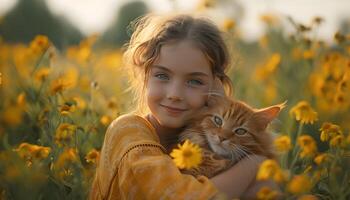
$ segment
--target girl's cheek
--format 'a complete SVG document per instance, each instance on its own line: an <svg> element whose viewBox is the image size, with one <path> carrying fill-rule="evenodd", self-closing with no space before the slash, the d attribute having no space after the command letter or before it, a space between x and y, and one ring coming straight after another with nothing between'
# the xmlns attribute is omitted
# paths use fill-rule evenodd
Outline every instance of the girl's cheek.
<svg viewBox="0 0 350 200"><path fill-rule="evenodd" d="M153 80L149 80L149 82L147 84L147 96L156 97L162 95L162 92L164 92L164 86L158 82Z"/></svg>
<svg viewBox="0 0 350 200"><path fill-rule="evenodd" d="M204 106L206 99L206 94L205 96L206 92L203 90L199 90L193 91L195 90L189 90L187 93L188 98L191 102L192 105L198 108L202 107L203 106Z"/></svg>

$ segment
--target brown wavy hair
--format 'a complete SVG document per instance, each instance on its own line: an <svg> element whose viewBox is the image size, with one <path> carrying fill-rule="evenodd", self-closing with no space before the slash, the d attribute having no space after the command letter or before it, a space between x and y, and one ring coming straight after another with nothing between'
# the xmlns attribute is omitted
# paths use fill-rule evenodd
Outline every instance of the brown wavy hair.
<svg viewBox="0 0 350 200"><path fill-rule="evenodd" d="M144 97L144 93L146 86L148 76L147 75L152 65L159 56L161 47L165 44L186 40L194 43L204 54L210 63L213 75L219 78L223 84L227 94L231 95L233 92L231 81L226 73L230 65L230 61L228 49L223 38L223 34L211 20L203 17L196 17L186 14L174 14L164 15L148 14L131 22L128 29L132 31L131 40L124 45L124 57L123 55L124 64L128 73L130 86L128 89L134 92L137 107L135 111L143 114L148 111Z"/></svg>

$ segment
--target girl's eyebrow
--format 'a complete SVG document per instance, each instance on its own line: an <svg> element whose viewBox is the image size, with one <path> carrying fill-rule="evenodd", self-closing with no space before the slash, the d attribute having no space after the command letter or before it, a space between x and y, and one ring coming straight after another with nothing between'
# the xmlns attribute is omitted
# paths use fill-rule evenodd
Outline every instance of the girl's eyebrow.
<svg viewBox="0 0 350 200"><path fill-rule="evenodd" d="M189 76L204 76L208 77L210 76L206 73L202 72L193 72L189 73ZM170 73L172 73L172 71L165 67L161 65L153 65L153 67L166 71Z"/></svg>

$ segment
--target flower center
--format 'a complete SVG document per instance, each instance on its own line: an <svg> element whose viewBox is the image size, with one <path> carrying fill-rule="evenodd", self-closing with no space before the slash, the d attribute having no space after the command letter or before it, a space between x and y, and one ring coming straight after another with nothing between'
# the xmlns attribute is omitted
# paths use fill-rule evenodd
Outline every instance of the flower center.
<svg viewBox="0 0 350 200"><path fill-rule="evenodd" d="M186 148L183 152L183 156L186 157L190 157L194 154L193 153L191 150L187 149Z"/></svg>

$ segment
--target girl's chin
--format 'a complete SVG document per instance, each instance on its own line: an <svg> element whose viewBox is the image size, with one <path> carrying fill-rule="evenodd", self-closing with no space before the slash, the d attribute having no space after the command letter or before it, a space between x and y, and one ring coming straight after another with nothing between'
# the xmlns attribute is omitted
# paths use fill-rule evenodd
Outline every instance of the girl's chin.
<svg viewBox="0 0 350 200"><path fill-rule="evenodd" d="M164 127L169 128L175 129L182 128L184 125L185 127L185 120L181 117L175 117L164 115L158 117L159 124Z"/></svg>
<svg viewBox="0 0 350 200"><path fill-rule="evenodd" d="M184 123L180 122L176 123L177 122L169 122L163 121L165 122L160 122L160 125L165 128L175 129L179 129L183 127L184 127Z"/></svg>

